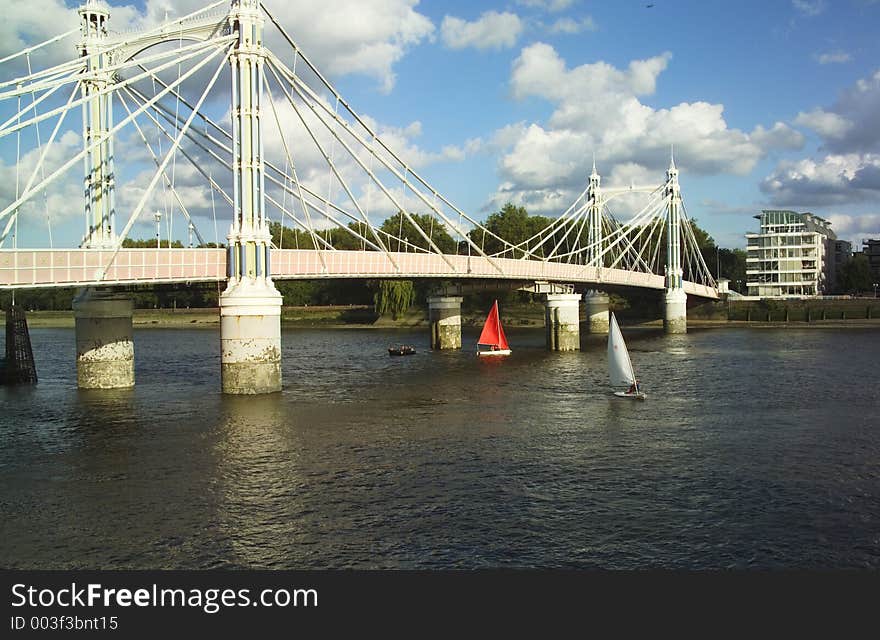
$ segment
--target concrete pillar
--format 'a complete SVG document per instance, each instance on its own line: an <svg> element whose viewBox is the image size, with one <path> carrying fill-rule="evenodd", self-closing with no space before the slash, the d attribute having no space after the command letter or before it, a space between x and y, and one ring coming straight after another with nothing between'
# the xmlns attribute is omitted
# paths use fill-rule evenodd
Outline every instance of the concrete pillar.
<svg viewBox="0 0 880 640"><path fill-rule="evenodd" d="M134 386L134 349L132 323L133 302L128 296L89 288L80 291L73 301L73 309L75 313L75 332L77 359L77 377L78 387L84 389L104 389L129 388Z"/></svg>
<svg viewBox="0 0 880 640"><path fill-rule="evenodd" d="M460 349L462 345L461 334L461 303L463 299L461 296L434 296L428 298L429 316L431 331L431 350Z"/></svg>
<svg viewBox="0 0 880 640"><path fill-rule="evenodd" d="M609 315L609 298L607 294L597 291L587 291L583 297L588 326L589 333L607 335L609 331L610 316Z"/></svg>
<svg viewBox="0 0 880 640"><path fill-rule="evenodd" d="M687 296L683 289L677 288L666 291L665 299L664 329L667 334L681 334L687 332L687 319L686 310Z"/></svg>
<svg viewBox="0 0 880 640"><path fill-rule="evenodd" d="M221 378L222 392L229 394L261 394L281 391L282 385L281 360L281 328L280 324L282 297L269 279L246 279L231 283L220 297L221 345Z"/></svg>
<svg viewBox="0 0 880 640"><path fill-rule="evenodd" d="M580 349L580 341L579 328L580 324L579 305L581 296L577 294L547 294L545 302L545 314L546 342L548 350L555 351L571 351Z"/></svg>

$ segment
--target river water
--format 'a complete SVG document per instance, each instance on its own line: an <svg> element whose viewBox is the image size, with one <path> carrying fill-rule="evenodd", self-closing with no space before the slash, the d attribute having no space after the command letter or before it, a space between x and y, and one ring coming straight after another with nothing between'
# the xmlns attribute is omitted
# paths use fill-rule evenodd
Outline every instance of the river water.
<svg viewBox="0 0 880 640"><path fill-rule="evenodd" d="M569 568L880 568L880 391L877 384L880 338L878 330L712 329L676 336L624 328L634 366L649 396L646 403L615 398L607 384L605 340L585 335L583 351L556 355L543 350L543 330L509 330L514 355L497 361L478 359L469 351L433 353L424 348L428 331L292 330L283 332L283 393L260 397L225 397L219 393L219 336L217 330L135 330L137 387L126 392L87 392L76 390L73 329L31 329L40 383L31 389L0 389L0 565L7 568L451 568L514 567ZM419 346L416 356L389 358L387 346L403 342ZM465 329L465 344L475 343L476 333Z"/></svg>

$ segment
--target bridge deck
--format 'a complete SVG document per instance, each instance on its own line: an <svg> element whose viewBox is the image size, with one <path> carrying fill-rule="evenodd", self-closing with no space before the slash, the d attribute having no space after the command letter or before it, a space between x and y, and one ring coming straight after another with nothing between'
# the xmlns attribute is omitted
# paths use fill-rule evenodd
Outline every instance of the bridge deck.
<svg viewBox="0 0 880 640"><path fill-rule="evenodd" d="M372 251L323 251L284 249L272 251L271 275L273 279L397 278L413 279L428 278L444 279L538 280L576 284L611 285L664 290L664 276L648 273L533 260L511 259L489 259L481 257L416 253L393 253L389 255ZM77 287L95 285L127 285L226 280L226 254L224 249L162 249L121 249L111 265L112 251L73 249L0 250L0 288ZM686 294L709 298L718 298L715 288L684 281Z"/></svg>

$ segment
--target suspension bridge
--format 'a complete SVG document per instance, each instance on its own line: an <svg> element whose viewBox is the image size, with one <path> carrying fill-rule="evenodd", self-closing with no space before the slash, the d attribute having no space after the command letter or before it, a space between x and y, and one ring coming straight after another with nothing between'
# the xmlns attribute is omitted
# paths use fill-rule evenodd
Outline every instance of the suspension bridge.
<svg viewBox="0 0 880 640"><path fill-rule="evenodd" d="M0 288L78 287L75 301L78 379L81 388L133 386L132 303L122 287L167 283L226 282L220 301L222 388L226 393L260 393L280 390L280 298L274 280L355 278L430 279L448 285L428 300L433 348L461 348L460 291L470 283L504 283L546 293L548 333L549 348L577 349L581 289L592 329L607 332L608 297L600 292L609 286L665 290L665 326L668 332L686 332L686 297L717 298L717 289L689 223L673 158L663 181L647 187L603 188L595 164L579 197L544 228L525 239L504 239L434 189L371 119L356 112L303 51L266 4L255 0L219 0L196 12L133 32L113 32L108 6L89 0L78 9L80 27L0 59L0 146L6 166L14 167L14 183L0 192ZM156 248L123 247L135 224L153 219L157 227ZM640 194L644 204L624 221L612 213L611 201L626 194ZM81 235L59 245L61 220L82 219ZM189 234L188 246L171 248L175 223ZM270 224L279 222L292 232L273 240ZM72 55L60 61L48 54L65 43ZM44 229L37 240L24 241L24 227ZM396 232L379 222L391 214L400 222ZM453 238L453 249L441 249L440 237ZM35 60L52 62L34 71Z"/></svg>

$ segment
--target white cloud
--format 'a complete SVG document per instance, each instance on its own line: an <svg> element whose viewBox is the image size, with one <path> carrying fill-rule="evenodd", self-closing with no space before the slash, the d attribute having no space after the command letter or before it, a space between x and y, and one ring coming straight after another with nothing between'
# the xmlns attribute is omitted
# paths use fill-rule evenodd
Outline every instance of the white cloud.
<svg viewBox="0 0 880 640"><path fill-rule="evenodd" d="M817 109L811 113L830 114L836 116L835 121L849 123L849 125L839 128L833 126L827 130L817 130L824 138L825 145L830 151L838 153L859 152L880 152L880 69L866 78L860 79L851 87L842 93L834 105L827 109Z"/></svg>
<svg viewBox="0 0 880 640"><path fill-rule="evenodd" d="M817 133L824 138L835 139L840 139L853 128L854 124L850 121L836 113L828 112L818 108L808 112L800 112L793 122L800 126L804 126L814 130Z"/></svg>
<svg viewBox="0 0 880 640"><path fill-rule="evenodd" d="M574 4L575 0L516 0L517 4L529 8L537 9L552 12L558 12L566 9Z"/></svg>
<svg viewBox="0 0 880 640"><path fill-rule="evenodd" d="M818 108L798 114L795 123L812 129L821 137L824 156L780 163L761 184L761 189L770 196L773 202L780 205L809 207L836 204L853 204L873 201L880 197L880 70L862 79L842 93L836 102L829 108Z"/></svg>
<svg viewBox="0 0 880 640"><path fill-rule="evenodd" d="M447 47L457 50L472 47L480 50L509 48L514 46L523 29L523 23L517 15L509 12L500 13L493 11L483 12L477 21L469 22L453 16L445 16L441 26L441 36L444 43Z"/></svg>
<svg viewBox="0 0 880 640"><path fill-rule="evenodd" d="M432 37L435 29L430 19L414 10L419 0L336 0L331 3L320 0L298 0L294 2L272 2L270 10L302 49L324 73L333 76L360 74L375 78L383 91L391 91L395 82L394 66L405 54L408 49ZM67 7L62 0L29 0L25 2L7 2L3 21L0 25L0 54L5 55L41 41L77 26L80 22L75 7ZM151 27L161 23L164 19L184 16L206 5L205 0L146 0L142 9L133 4L111 6L109 24L112 33ZM73 43L80 38L76 34L44 54L33 56L33 62L43 66L75 58ZM266 44L276 52L289 51L289 47L268 19L265 26Z"/></svg>
<svg viewBox="0 0 880 640"><path fill-rule="evenodd" d="M828 155L820 160L809 159L783 162L761 184L761 190L770 195L774 204L803 207L874 200L880 196L880 154L854 154Z"/></svg>
<svg viewBox="0 0 880 640"><path fill-rule="evenodd" d="M792 4L795 9L803 15L812 17L820 14L825 11L826 5L824 0L792 0Z"/></svg>
<svg viewBox="0 0 880 640"><path fill-rule="evenodd" d="M761 125L757 125L750 135L750 139L760 147L767 149L772 148L776 149L799 150L803 148L805 140L803 135L781 122L776 122L771 129L767 130Z"/></svg>
<svg viewBox="0 0 880 640"><path fill-rule="evenodd" d="M819 64L825 65L826 64L843 63L851 61L852 57L849 53L841 51L817 54L816 58Z"/></svg>
<svg viewBox="0 0 880 640"><path fill-rule="evenodd" d="M552 102L554 109L547 122L510 125L495 133L494 145L509 144L498 165L503 185L493 201L506 198L538 207L554 207L560 200L573 199L584 186L591 154L595 152L603 173L614 175L625 169L638 181L652 174L654 182L661 182L668 162L670 145L675 144L677 163L683 171L704 174L731 173L746 174L772 149L800 149L804 136L779 121L769 129L759 126L749 133L729 128L723 117L723 105L703 102L683 103L666 108L652 108L639 99L654 93L660 75L671 61L671 54L665 53L643 60L635 60L622 70L602 61L570 68L551 45L538 43L525 48L514 62L511 78L511 93L516 98L538 97ZM560 209L540 209L549 212Z"/></svg>
<svg viewBox="0 0 880 640"><path fill-rule="evenodd" d="M558 19L546 29L551 34L564 34L573 35L588 31L596 31L597 27L592 17L588 16L579 20L575 20L567 17Z"/></svg>
<svg viewBox="0 0 880 640"><path fill-rule="evenodd" d="M839 238L851 239L854 250L861 250L861 239L866 238L875 238L880 237L880 213L870 213L857 216L847 214L835 213L828 215L828 220L832 223L832 227Z"/></svg>
<svg viewBox="0 0 880 640"><path fill-rule="evenodd" d="M63 0L30 0L26 2L4 2L4 18L0 23L0 58L15 53L75 28L79 25L79 18L75 11L66 7ZM70 37L34 52L30 56L33 69L45 68L75 57L74 44L79 38L77 33ZM10 76L27 73L26 60L24 56L4 64L4 74ZM53 16L50 21L46 16Z"/></svg>

